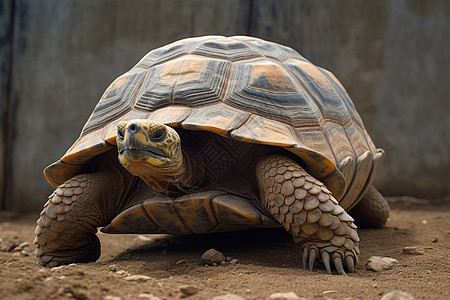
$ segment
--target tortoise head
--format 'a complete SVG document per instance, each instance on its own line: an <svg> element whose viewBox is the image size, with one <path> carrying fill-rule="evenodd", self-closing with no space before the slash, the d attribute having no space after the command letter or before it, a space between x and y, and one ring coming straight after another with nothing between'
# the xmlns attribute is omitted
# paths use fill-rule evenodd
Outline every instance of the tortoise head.
<svg viewBox="0 0 450 300"><path fill-rule="evenodd" d="M124 121L118 124L116 141L118 149L118 158L120 162L131 174L141 177L145 182L161 192L166 192L168 186L172 181L176 181L177 177L183 172L182 161L181 142L178 133L172 128L161 123L145 119L134 119L136 120Z"/></svg>

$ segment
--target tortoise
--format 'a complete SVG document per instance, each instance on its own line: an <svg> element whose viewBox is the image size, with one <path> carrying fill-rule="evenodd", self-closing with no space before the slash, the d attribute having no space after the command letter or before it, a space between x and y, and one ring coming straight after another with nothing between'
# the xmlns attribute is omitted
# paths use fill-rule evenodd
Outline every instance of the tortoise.
<svg viewBox="0 0 450 300"><path fill-rule="evenodd" d="M345 89L331 72L314 65L291 48L253 37L239 36L205 36L180 40L149 52L128 72L118 78L107 88L75 142L62 158L44 169L44 176L55 189L40 215L35 232L36 255L38 264L49 267L76 262L93 262L100 256L100 244L96 234L98 226L104 233L149 233L196 234L268 227L284 227L300 247L303 266L312 270L316 260L321 261L330 275L333 266L340 275L355 271L359 249L355 220L346 212L353 209L355 218L368 226L379 227L385 223L389 209L383 196L371 185L385 152L375 147Z"/></svg>

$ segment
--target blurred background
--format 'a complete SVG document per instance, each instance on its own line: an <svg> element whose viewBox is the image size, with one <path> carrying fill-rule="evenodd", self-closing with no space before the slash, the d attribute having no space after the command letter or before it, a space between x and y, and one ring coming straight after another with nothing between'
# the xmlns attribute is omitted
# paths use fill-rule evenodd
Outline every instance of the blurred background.
<svg viewBox="0 0 450 300"><path fill-rule="evenodd" d="M408 195L421 198L436 199L450 195L450 6L450 0L348 0L344 1L282 0L228 0L224 1L188 0L1 0L0 6L0 209L30 211L40 211L52 189L41 173L44 167L60 158L76 139L102 93L114 79L127 71L150 50L182 38L210 34L255 36L292 47L312 62L333 72L347 89L376 145L385 149L387 155L375 184L385 195Z"/></svg>

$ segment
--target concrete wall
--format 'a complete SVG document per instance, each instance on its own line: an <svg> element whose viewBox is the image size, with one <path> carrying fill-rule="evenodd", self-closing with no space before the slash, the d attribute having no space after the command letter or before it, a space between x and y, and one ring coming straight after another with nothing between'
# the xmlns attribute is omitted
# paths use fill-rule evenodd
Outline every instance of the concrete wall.
<svg viewBox="0 0 450 300"><path fill-rule="evenodd" d="M40 208L51 190L41 173L43 168L60 157L74 141L105 88L118 76L126 71L150 50L181 38L207 34L235 35L244 34L256 36L291 46L315 63L334 72L348 90L376 144L386 149L387 157L376 184L385 194L407 194L419 197L438 197L450 194L448 170L450 166L450 120L447 116L450 111L447 97L450 93L450 2L413 0L369 1L230 0L224 1L188 0L4 0L0 6L0 60L1 142L0 153L1 181L4 185L2 201L3 208L22 210L35 210ZM1 149L6 149L3 160Z"/></svg>

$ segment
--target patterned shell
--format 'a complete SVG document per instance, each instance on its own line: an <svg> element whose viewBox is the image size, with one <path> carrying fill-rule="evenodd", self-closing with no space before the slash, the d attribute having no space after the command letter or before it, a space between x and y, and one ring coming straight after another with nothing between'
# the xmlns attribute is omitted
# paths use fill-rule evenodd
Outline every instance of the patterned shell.
<svg viewBox="0 0 450 300"><path fill-rule="evenodd" d="M181 40L149 52L135 67L115 80L106 90L84 127L79 138L61 159L45 169L44 173L49 183L56 186L82 171L83 165L95 156L115 147L116 127L120 121L138 118L145 118L161 122L171 126L193 130L204 130L242 141L283 147L300 157L311 174L325 183L345 209L352 208L372 181L383 156L383 150L375 148L351 100L342 86L332 73L314 65L292 49L278 44L251 37L237 36L231 37L207 36Z"/></svg>

